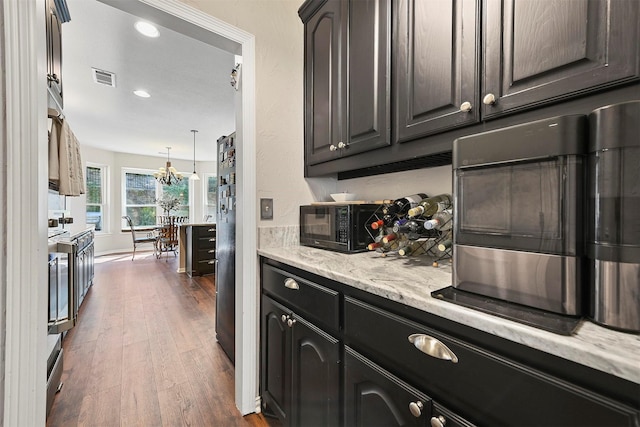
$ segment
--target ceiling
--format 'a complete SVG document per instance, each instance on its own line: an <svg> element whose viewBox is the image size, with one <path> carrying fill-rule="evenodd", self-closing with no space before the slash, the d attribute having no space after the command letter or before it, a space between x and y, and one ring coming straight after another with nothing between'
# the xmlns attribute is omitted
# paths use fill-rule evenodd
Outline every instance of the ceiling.
<svg viewBox="0 0 640 427"><path fill-rule="evenodd" d="M64 114L80 144L118 152L165 157L169 146L171 159L193 160L194 129L199 131L195 134L197 161L216 161L216 140L235 131L235 91L230 82L230 75L236 60L234 54L169 29L159 26L160 37L151 38L141 35L133 27L140 18L96 0L66 0L72 21L62 24L63 80ZM115 87L94 82L92 67L115 73ZM137 89L143 89L151 94L151 98L140 98L132 93Z"/></svg>

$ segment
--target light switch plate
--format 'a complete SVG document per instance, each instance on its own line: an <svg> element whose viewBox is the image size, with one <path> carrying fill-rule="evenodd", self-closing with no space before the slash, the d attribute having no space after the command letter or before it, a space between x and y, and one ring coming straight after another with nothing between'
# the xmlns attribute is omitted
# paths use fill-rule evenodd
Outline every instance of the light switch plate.
<svg viewBox="0 0 640 427"><path fill-rule="evenodd" d="M266 220L273 219L273 199L269 198L261 198L260 201L260 216L261 220Z"/></svg>

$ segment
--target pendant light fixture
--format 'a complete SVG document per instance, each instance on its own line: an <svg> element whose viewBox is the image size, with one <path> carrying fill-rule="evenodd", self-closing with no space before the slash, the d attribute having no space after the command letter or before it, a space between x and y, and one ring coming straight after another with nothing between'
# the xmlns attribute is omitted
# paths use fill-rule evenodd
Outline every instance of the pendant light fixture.
<svg viewBox="0 0 640 427"><path fill-rule="evenodd" d="M189 179L193 181L197 181L200 180L200 179L196 172L195 163L195 142L196 134L199 130L190 130L193 134L193 173L190 177Z"/></svg>
<svg viewBox="0 0 640 427"><path fill-rule="evenodd" d="M183 178L182 174L175 169L171 164L169 154L171 147L167 147L167 158L166 167L160 167L158 171L154 173L154 176L159 183L169 186L176 183L180 182Z"/></svg>

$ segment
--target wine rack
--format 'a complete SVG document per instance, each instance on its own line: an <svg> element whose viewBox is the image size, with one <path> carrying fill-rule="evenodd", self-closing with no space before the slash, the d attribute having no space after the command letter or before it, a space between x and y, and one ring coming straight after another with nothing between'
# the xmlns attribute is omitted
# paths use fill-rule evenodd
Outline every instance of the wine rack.
<svg viewBox="0 0 640 427"><path fill-rule="evenodd" d="M413 257L430 257L436 267L440 261L452 258L453 247L453 230L451 226L452 219L450 218L436 229L426 230L423 223L431 218L410 218L418 224L418 231L399 231L397 226L402 227L410 219L405 215L386 215L382 212L388 204L382 204L365 223L364 227L374 243L372 250L384 256ZM371 223L380 222L385 223L376 230L372 228ZM393 240L385 241L387 236L393 236Z"/></svg>

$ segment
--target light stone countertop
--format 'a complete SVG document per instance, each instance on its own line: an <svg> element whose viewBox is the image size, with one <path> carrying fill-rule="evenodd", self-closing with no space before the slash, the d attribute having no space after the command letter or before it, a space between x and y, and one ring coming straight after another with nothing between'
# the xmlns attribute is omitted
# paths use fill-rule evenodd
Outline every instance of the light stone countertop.
<svg viewBox="0 0 640 427"><path fill-rule="evenodd" d="M451 267L447 260L438 267L432 267L431 262L421 257L401 257L393 256L383 257L378 253L371 252L355 254L345 254L302 246L262 248L257 251L263 256L368 292L483 331L590 367L636 383L640 385L640 336L608 329L587 320L582 321L573 336L565 336L549 332L431 297L431 292L451 285Z"/></svg>

